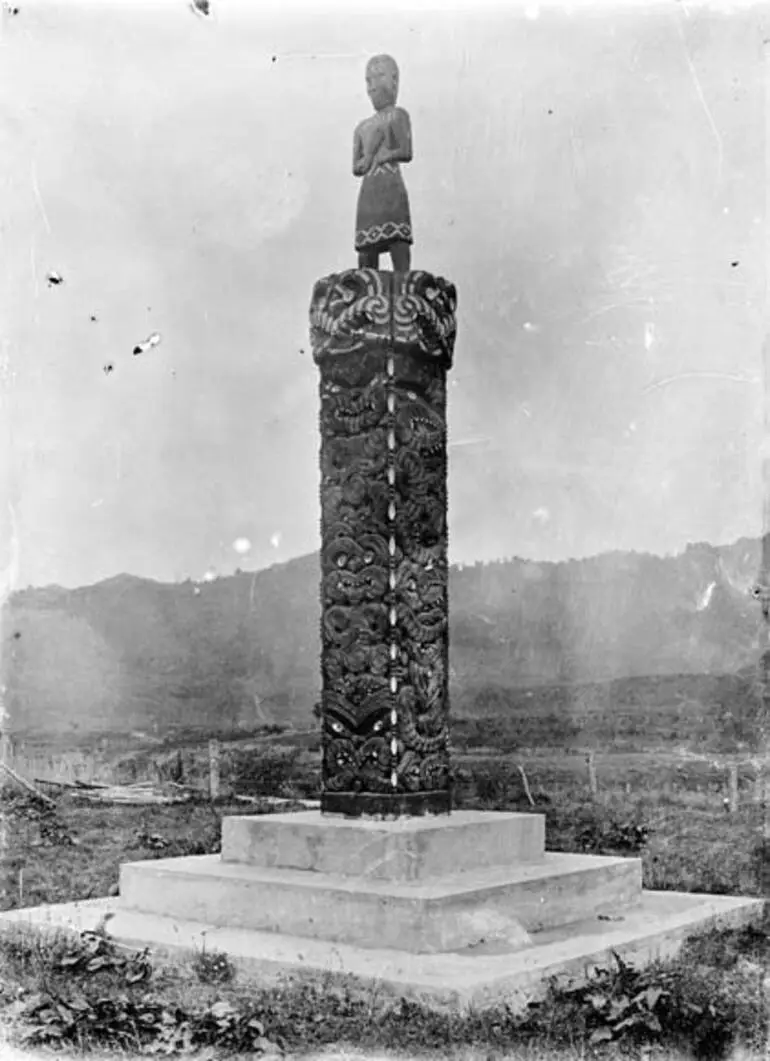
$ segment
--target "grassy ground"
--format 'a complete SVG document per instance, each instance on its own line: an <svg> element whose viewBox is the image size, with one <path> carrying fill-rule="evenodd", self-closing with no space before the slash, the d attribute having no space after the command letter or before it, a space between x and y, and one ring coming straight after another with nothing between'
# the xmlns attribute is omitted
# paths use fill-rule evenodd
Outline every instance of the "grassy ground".
<svg viewBox="0 0 770 1061"><path fill-rule="evenodd" d="M766 931L720 933L692 944L679 961L638 973L618 966L596 976L585 989L569 992L555 990L524 1019L502 1007L478 1012L438 1013L407 1002L391 1002L330 982L311 985L289 981L279 986L261 989L233 978L222 956L210 955L187 966L152 969L143 956L116 950L108 941L77 944L65 937L47 942L22 930L4 938L0 950L0 989L16 1043L22 1031L47 1045L81 1053L108 1048L126 1055L195 1053L197 1057L316 1056L323 1050L336 1057L341 1051L414 1057L564 1059L591 1056L684 1057L721 1058L740 1048L745 1056L762 1056L768 1035L767 1002L763 973L769 949Z"/></svg>

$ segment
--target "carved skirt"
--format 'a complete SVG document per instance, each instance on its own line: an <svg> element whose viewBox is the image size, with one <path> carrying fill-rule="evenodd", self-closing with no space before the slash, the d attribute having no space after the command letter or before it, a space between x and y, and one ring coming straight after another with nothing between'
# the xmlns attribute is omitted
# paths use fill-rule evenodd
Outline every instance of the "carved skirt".
<svg viewBox="0 0 770 1061"><path fill-rule="evenodd" d="M359 194L356 218L355 250L360 251L370 250L384 252L394 241L413 242L408 194L398 164L387 163L379 166L363 178Z"/></svg>

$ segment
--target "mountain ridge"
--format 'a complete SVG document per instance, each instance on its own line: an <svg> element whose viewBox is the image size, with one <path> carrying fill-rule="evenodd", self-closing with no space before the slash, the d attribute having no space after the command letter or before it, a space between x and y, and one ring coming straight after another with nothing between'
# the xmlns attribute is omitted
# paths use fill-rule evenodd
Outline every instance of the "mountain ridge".
<svg viewBox="0 0 770 1061"><path fill-rule="evenodd" d="M252 573L243 571L208 582L166 583L123 573L75 590L49 586L16 591L2 608L2 667L11 730L63 733L211 725L212 719L232 728L285 721L307 725L319 693L320 556L314 552ZM539 562L517 558L450 568L450 671L453 712L475 716L491 687L495 711L505 711L505 690L554 684L570 686L657 675L738 674L756 663L759 611L750 593L760 566L761 542L745 538L725 547L696 542L674 556L617 551L579 560Z"/></svg>

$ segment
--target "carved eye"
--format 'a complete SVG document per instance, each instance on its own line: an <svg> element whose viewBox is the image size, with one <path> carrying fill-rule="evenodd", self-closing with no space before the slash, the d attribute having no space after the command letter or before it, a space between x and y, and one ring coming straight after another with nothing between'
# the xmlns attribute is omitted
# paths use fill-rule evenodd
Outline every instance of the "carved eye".
<svg viewBox="0 0 770 1061"><path fill-rule="evenodd" d="M342 732L342 728L341 724L337 722L333 722L332 725L332 729L336 732Z"/></svg>
<svg viewBox="0 0 770 1061"><path fill-rule="evenodd" d="M377 721L373 727L373 731L375 732L379 732L381 731L383 727L383 722L381 721Z"/></svg>
<svg viewBox="0 0 770 1061"><path fill-rule="evenodd" d="M339 568L343 568L347 561L347 557L344 555L342 555L337 558L337 564Z"/></svg>
<svg viewBox="0 0 770 1061"><path fill-rule="evenodd" d="M368 565L372 563L374 558L372 552L366 552L364 558L364 562Z"/></svg>

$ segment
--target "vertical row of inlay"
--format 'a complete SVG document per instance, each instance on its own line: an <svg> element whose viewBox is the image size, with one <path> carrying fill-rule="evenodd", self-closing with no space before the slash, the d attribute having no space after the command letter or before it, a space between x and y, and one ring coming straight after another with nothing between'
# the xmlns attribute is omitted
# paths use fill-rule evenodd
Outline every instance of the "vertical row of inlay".
<svg viewBox="0 0 770 1061"><path fill-rule="evenodd" d="M397 731L398 717L396 707L396 695L398 691L398 684L394 666L398 656L398 646L396 636L397 614L395 603L396 575L396 542L395 529L396 507L395 472L395 397L393 382L395 368L392 354L387 357L387 376L386 385L388 416L388 432L387 436L388 450L387 472L389 489L389 502L388 509L389 531L388 539L389 553L389 575L390 603L389 618L390 640L390 653L391 731L391 787L396 790L398 782L396 769L397 757Z"/></svg>

